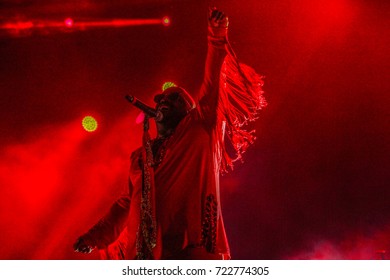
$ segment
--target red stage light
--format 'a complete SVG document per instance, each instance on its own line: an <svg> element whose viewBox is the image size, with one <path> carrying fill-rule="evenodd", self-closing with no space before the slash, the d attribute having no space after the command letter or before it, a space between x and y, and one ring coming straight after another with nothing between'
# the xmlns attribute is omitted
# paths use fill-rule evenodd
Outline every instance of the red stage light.
<svg viewBox="0 0 390 280"><path fill-rule="evenodd" d="M73 27L74 23L73 19L71 18L66 18L64 22L66 27Z"/></svg>
<svg viewBox="0 0 390 280"><path fill-rule="evenodd" d="M139 124L143 122L145 118L145 114L142 112L140 112L137 117L136 120L136 124Z"/></svg>
<svg viewBox="0 0 390 280"><path fill-rule="evenodd" d="M167 16L166 16L162 18L162 24L165 26L169 26L171 23L171 21L169 17Z"/></svg>

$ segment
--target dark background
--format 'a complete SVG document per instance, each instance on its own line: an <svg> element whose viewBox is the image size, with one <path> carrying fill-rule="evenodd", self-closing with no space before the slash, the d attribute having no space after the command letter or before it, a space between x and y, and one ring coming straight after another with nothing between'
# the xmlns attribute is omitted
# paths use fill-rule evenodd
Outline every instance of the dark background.
<svg viewBox="0 0 390 280"><path fill-rule="evenodd" d="M194 93L201 84L207 44L207 12L209 6L217 6L228 14L230 19L229 38L239 58L265 76L265 92L269 104L254 124L257 140L244 156L245 161L221 179L222 207L233 259L367 259L390 258L389 253L378 250L390 250L389 129L389 2L356 0L202 1L189 0L105 1L6 1L0 3L0 128L0 259L71 259L100 258L97 252L87 256L74 253L71 247L75 239L92 225L104 214L126 184L130 152L141 144L142 127L135 122L138 112L123 99L124 94L134 94L152 105L152 96L160 91L164 81L173 81ZM61 21L70 16L76 22L135 18L140 19L159 18L171 16L172 24L167 27L160 25L88 28L47 28L16 30L4 29L7 23L33 21L38 22ZM98 121L98 131L89 134L81 129L81 119L86 115L93 115Z"/></svg>

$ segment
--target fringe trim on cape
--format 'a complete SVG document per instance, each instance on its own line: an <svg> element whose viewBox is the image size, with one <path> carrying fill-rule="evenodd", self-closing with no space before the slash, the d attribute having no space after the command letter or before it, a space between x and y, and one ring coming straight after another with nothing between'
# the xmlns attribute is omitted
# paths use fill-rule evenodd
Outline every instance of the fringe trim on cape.
<svg viewBox="0 0 390 280"><path fill-rule="evenodd" d="M237 160L242 159L242 155L253 142L256 138L254 134L256 130L248 131L243 127L258 118L258 113L262 108L266 107L267 103L263 95L263 77L256 73L255 70L248 66L239 62L228 40L226 46L227 53L221 70L217 120L218 127L222 127L222 130L218 129L216 131L218 156L221 163L219 172L224 173L228 171L228 166L233 170L233 163ZM225 132L236 153L235 157L231 157L226 150L226 142L224 144Z"/></svg>

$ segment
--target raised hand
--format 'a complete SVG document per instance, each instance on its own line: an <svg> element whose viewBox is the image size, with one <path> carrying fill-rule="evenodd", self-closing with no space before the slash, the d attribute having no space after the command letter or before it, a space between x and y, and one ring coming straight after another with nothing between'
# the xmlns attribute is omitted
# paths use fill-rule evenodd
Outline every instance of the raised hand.
<svg viewBox="0 0 390 280"><path fill-rule="evenodd" d="M228 18L225 13L219 10L215 7L211 8L209 8L209 16L208 18L209 26L213 28L222 28L226 29L227 28L229 23Z"/></svg>

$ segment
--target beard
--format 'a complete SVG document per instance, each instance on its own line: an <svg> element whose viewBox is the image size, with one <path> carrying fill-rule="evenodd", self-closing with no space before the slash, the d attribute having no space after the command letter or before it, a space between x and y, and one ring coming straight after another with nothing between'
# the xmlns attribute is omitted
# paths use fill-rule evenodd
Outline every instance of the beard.
<svg viewBox="0 0 390 280"><path fill-rule="evenodd" d="M163 114L163 118L159 121L157 123L161 126L162 126L166 129L174 129L181 121L187 115L187 111L186 111L181 108L170 108L167 110L162 110L161 113Z"/></svg>
<svg viewBox="0 0 390 280"><path fill-rule="evenodd" d="M183 114L182 112L172 111L174 112L167 112L164 114L163 112L163 117L161 121L159 122L168 128L175 128L185 116L187 114Z"/></svg>

